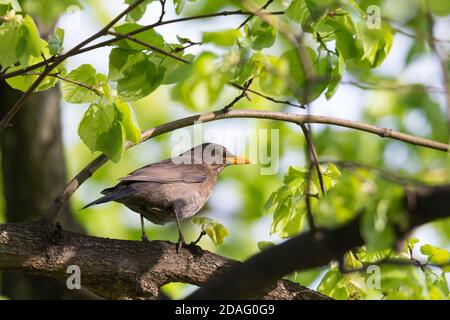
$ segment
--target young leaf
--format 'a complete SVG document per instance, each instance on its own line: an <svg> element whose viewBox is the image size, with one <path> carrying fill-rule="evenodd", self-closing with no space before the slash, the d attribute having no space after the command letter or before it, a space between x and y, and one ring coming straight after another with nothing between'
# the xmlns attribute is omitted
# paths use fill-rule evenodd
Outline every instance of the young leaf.
<svg viewBox="0 0 450 320"><path fill-rule="evenodd" d="M216 221L206 217L193 217L192 222L196 224L201 226L202 231L204 231L210 238L216 246L222 245L226 236L228 236L228 231L225 226Z"/></svg>
<svg viewBox="0 0 450 320"><path fill-rule="evenodd" d="M19 0L0 0L0 5L11 5L11 7L15 12L19 12L23 10L22 9L18 1Z"/></svg>
<svg viewBox="0 0 450 320"><path fill-rule="evenodd" d="M142 32L138 33L132 36L132 37L137 39L143 42L160 48L164 48L164 39L159 33L152 29ZM145 50L149 48L140 44L127 39L124 39L113 43L120 48L124 49ZM125 23L114 28L115 32L122 34L126 34L141 28L144 26L134 23Z"/></svg>
<svg viewBox="0 0 450 320"><path fill-rule="evenodd" d="M128 103L124 102L117 98L115 101L115 105L119 114L118 120L122 125L126 135L126 139L134 143L139 142L140 138L140 130L134 117L131 108Z"/></svg>
<svg viewBox="0 0 450 320"><path fill-rule="evenodd" d="M78 133L83 142L85 143L92 152L99 151L104 153L113 161L117 162L120 158L123 152L123 147L125 140L125 131L122 125L115 105L113 104L100 105L96 104L92 104L85 113L78 127Z"/></svg>
<svg viewBox="0 0 450 320"><path fill-rule="evenodd" d="M274 43L276 39L276 31L274 27L261 19L254 19L250 25L245 25L245 30L246 34L250 41L251 47L255 50L260 50L264 48L271 47Z"/></svg>
<svg viewBox="0 0 450 320"><path fill-rule="evenodd" d="M52 55L59 54L63 51L64 31L64 30L60 28L56 28L55 32L49 36L49 40L48 44L51 56Z"/></svg>
<svg viewBox="0 0 450 320"><path fill-rule="evenodd" d="M145 13L148 5L154 0L147 0L145 1L144 1L130 12L128 13L126 17L126 21L135 22L141 19ZM125 0L125 3L129 5L133 4L136 0Z"/></svg>
<svg viewBox="0 0 450 320"><path fill-rule="evenodd" d="M393 42L393 36L391 28L387 23L384 23L380 29L369 29L365 23L360 23L355 25L356 29L359 42L360 41L363 53L361 60L369 63L369 66L372 68L379 66L383 61L389 52Z"/></svg>
<svg viewBox="0 0 450 320"><path fill-rule="evenodd" d="M203 32L203 36L202 41L204 43L213 43L219 46L227 47L232 46L241 35L240 31L236 29L230 29L226 30L210 32Z"/></svg>
<svg viewBox="0 0 450 320"><path fill-rule="evenodd" d="M39 57L40 55L40 38L33 20L28 16L15 15L15 14L12 10L5 18L6 21L0 25L0 42L3 47L0 51L0 64L2 68L10 66L19 61L23 66L27 65L30 56Z"/></svg>
<svg viewBox="0 0 450 320"><path fill-rule="evenodd" d="M42 72L45 67L41 67L34 70L33 73L36 73L36 75L20 75L6 79L5 81L13 88L24 92L28 90L29 88L34 82L38 77L38 73ZM36 91L42 91L54 86L58 80L56 78L51 76L46 76L36 89ZM40 41L41 43L42 53L46 59L50 56L48 45L45 40L41 39ZM27 64L30 65L44 61L41 56L38 57L30 56ZM64 65L62 64L56 68L54 72L62 72L64 69ZM11 72L23 68L20 66L12 67L8 70Z"/></svg>
<svg viewBox="0 0 450 320"><path fill-rule="evenodd" d="M96 70L92 65L88 64L83 64L66 75L64 77L78 83L82 83L86 86L90 87L90 89L79 85L75 83L64 81L62 85L62 90L64 99L68 102L77 104L82 103L87 103L91 102L100 95L98 88L101 84L97 76Z"/></svg>
<svg viewBox="0 0 450 320"><path fill-rule="evenodd" d="M290 5L286 11L286 16L292 20L292 21L300 23L304 31L308 32L312 31L311 25L319 20L327 10L327 9L332 10L335 5L335 1L331 0L293 0Z"/></svg>
<svg viewBox="0 0 450 320"><path fill-rule="evenodd" d="M123 61L123 57L120 58L113 71L114 79L118 79L117 89L119 96L128 101L134 101L143 98L155 90L163 81L165 72L165 68L161 67L156 67L154 63L152 63L144 53L140 52L135 53L131 52L127 57L126 62L122 65Z"/></svg>

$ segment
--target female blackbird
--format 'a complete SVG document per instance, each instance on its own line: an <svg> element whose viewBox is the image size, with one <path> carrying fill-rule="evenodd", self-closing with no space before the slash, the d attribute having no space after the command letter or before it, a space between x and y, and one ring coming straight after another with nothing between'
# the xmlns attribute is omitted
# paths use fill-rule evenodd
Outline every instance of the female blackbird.
<svg viewBox="0 0 450 320"><path fill-rule="evenodd" d="M232 164L247 164L251 162L246 158L233 155L224 147L218 144L204 143L184 152L176 157L145 166L120 179L120 183L113 187L105 189L101 192L104 196L86 205L83 209L94 205L113 201L121 203L141 215L142 240L148 240L144 228L144 218L156 224L163 224L176 220L179 236L177 246L178 251L185 242L180 227L180 220L194 216L204 205L212 193L219 172L226 166Z"/></svg>

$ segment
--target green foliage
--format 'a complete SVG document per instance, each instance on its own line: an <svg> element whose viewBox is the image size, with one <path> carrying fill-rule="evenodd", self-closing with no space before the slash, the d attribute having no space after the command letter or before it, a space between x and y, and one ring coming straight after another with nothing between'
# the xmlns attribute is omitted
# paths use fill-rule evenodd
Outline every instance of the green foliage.
<svg viewBox="0 0 450 320"><path fill-rule="evenodd" d="M24 92L28 90L29 88L38 77L38 73L42 72L45 67L41 67L34 70L33 75L20 75L6 79L6 82L13 88ZM55 86L57 82L57 78L49 76L44 78L35 91L42 91ZM50 57L49 47L45 40L40 39L40 43L41 41L42 54L46 59ZM30 56L27 64L30 65L40 62L44 61L44 58L41 56L38 57ZM55 72L60 72L64 73L65 69L64 65L59 65L55 70ZM13 71L21 69L21 65L16 67L12 67L8 70Z"/></svg>
<svg viewBox="0 0 450 320"><path fill-rule="evenodd" d="M101 91L98 89L105 83L105 75L97 74L95 69L92 65L84 64L73 70L66 75L65 74L65 78L74 81L72 82L67 81L63 83L62 88L63 96L66 101L70 103L78 104L83 103L88 103L102 95ZM90 88L88 88L81 86L77 83L81 83Z"/></svg>
<svg viewBox="0 0 450 320"><path fill-rule="evenodd" d="M128 101L134 101L145 97L155 90L163 81L165 72L165 68L160 66L157 67L149 58L145 53L139 51L116 48L111 51L109 66L109 79L113 81L117 81L117 91L120 97Z"/></svg>
<svg viewBox="0 0 450 320"><path fill-rule="evenodd" d="M133 35L133 37L147 44L161 48L164 47L164 39L156 30L150 29L140 33ZM128 39L124 39L114 43L114 45L119 47L123 49L144 50L148 50L148 47ZM135 23L125 23L114 28L114 31L120 34L125 34L130 33L144 27L145 26Z"/></svg>
<svg viewBox="0 0 450 320"><path fill-rule="evenodd" d="M64 30L60 28L56 28L56 29L53 34L52 33L49 37L48 43L50 54L53 55L62 53L63 49L64 34L65 34Z"/></svg>
<svg viewBox="0 0 450 320"><path fill-rule="evenodd" d="M217 247L223 244L224 240L228 235L229 233L226 227L218 222L209 218L197 216L192 219L193 223L201 226L201 230L207 234L208 236Z"/></svg>
<svg viewBox="0 0 450 320"><path fill-rule="evenodd" d="M421 253L428 257L429 262L439 265L443 265L442 270L445 272L450 272L450 253L448 250L440 248L435 246L429 245L423 245L420 249Z"/></svg>
<svg viewBox="0 0 450 320"><path fill-rule="evenodd" d="M300 231L304 230L304 226L306 211L305 199L307 170L300 168L290 167L288 172L285 176L283 181L284 185L271 195L265 205L265 209L270 212L273 207L273 220L270 232L272 234L276 233L283 237L290 237L295 235ZM328 190L334 187L336 180L340 175L340 172L335 165L331 164L326 167L321 169L324 183L324 187ZM317 201L316 197L318 197L320 188L318 176L314 173L309 189L309 193L316 196L310 198L313 206L317 206Z"/></svg>
<svg viewBox="0 0 450 320"><path fill-rule="evenodd" d="M196 111L207 110L218 98L228 79L228 75L218 69L216 61L216 55L210 52L202 52L193 63L189 76L183 81L178 83L175 87L172 93L174 99L181 102L189 108Z"/></svg>
<svg viewBox="0 0 450 320"><path fill-rule="evenodd" d="M251 43L251 48L255 50L260 50L264 48L272 47L275 42L276 38L276 31L274 27L268 23L260 19L254 19L250 25L246 25L245 28L246 35Z"/></svg>
<svg viewBox="0 0 450 320"><path fill-rule="evenodd" d="M147 0L145 1L144 1L138 6L133 10L127 14L126 19L127 21L134 22L138 21L142 18L146 11L147 7L153 0ZM129 5L133 4L136 0L125 0L125 3Z"/></svg>
<svg viewBox="0 0 450 320"><path fill-rule="evenodd" d="M335 3L335 1L331 0L293 0L290 5L286 11L286 14L292 21L300 23L300 24L305 31L312 31L313 27L312 25L320 20L323 16L327 10L332 10Z"/></svg>
<svg viewBox="0 0 450 320"><path fill-rule="evenodd" d="M28 64L30 56L39 57L41 53L41 44L39 34L33 19L27 15L24 16L13 13L15 12L11 10L5 18L6 21L0 25L0 42L4 46L0 53L0 65L4 68L12 65L17 62L25 66Z"/></svg>
<svg viewBox="0 0 450 320"><path fill-rule="evenodd" d="M53 25L60 16L65 13L72 7L75 10L80 10L82 7L78 0L60 0L56 1L52 0L22 0L22 4L24 11L31 15L33 17L37 17L47 26ZM69 11L69 13L73 11Z"/></svg>
<svg viewBox="0 0 450 320"><path fill-rule="evenodd" d="M202 42L207 43L213 43L219 46L227 47L232 46L241 35L240 31L235 29L230 29L226 30L210 32L203 32L203 35Z"/></svg>
<svg viewBox="0 0 450 320"><path fill-rule="evenodd" d="M121 158L124 148L124 144L127 139L133 142L139 141L140 137L139 129L133 119L129 105L117 99L113 102L102 104L91 104L80 123L78 130L79 136L92 152L97 151L105 153L111 160L116 162Z"/></svg>

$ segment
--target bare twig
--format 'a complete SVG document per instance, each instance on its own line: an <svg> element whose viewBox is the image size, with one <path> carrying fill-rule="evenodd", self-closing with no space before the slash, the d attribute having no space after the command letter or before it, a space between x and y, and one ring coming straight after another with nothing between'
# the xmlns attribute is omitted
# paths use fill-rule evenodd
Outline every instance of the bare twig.
<svg viewBox="0 0 450 320"><path fill-rule="evenodd" d="M373 125L332 117L327 116L292 114L291 113L257 110L230 110L227 112L220 111L212 112L208 112L169 122L142 132L139 144L156 136L201 122L208 122L231 118L243 118L268 119L293 123L297 124L306 123L317 123L328 124L353 129L370 133L386 138L387 137L408 143L445 152L449 152L450 145L398 132L391 129L377 127ZM61 191L55 199L49 210L44 220L48 223L55 223L57 217L77 188L83 183L99 168L107 162L108 158L104 155L100 155L81 170ZM136 144L129 143L125 144L127 149L132 147Z"/></svg>
<svg viewBox="0 0 450 320"><path fill-rule="evenodd" d="M298 108L305 108L305 106L303 105L293 103L288 100L282 100L271 97L259 92L249 88L245 89L245 90L249 92L259 96L269 101L280 104L284 104L290 106ZM230 84L238 89L243 90L244 90L244 87L238 84L233 82L234 83L230 83Z"/></svg>
<svg viewBox="0 0 450 320"><path fill-rule="evenodd" d="M449 70L448 66L450 62L447 58L443 57L440 52L436 45L435 41L433 41L434 37L434 20L432 15L430 11L428 2L426 2L427 10L428 29L429 39L428 43L432 50L435 54L439 62L442 74L442 79L446 96L447 121L448 134L450 131L450 81Z"/></svg>
<svg viewBox="0 0 450 320"><path fill-rule="evenodd" d="M249 22L255 15L254 13L247 18L239 25L237 29L239 29L241 28ZM267 7L275 0L269 0L257 11L260 12L264 10L268 8Z"/></svg>
<svg viewBox="0 0 450 320"><path fill-rule="evenodd" d="M237 96L228 104L221 110L225 112L226 112L229 110L238 102L243 98L246 97L248 98L247 94L246 90L247 91L253 80L253 77L246 82L242 88L242 89L241 93Z"/></svg>

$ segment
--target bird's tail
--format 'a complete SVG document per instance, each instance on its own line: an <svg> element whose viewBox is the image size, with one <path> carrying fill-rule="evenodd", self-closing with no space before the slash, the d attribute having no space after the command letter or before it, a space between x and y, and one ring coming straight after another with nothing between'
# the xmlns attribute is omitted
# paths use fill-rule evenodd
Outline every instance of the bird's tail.
<svg viewBox="0 0 450 320"><path fill-rule="evenodd" d="M91 206L121 199L137 192L136 190L130 187L126 186L127 187L119 188L114 188L116 187L105 189L100 193L105 194L105 195L89 203L82 208L80 209L82 210Z"/></svg>

